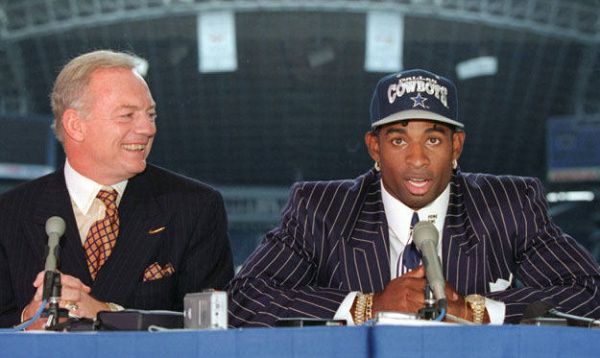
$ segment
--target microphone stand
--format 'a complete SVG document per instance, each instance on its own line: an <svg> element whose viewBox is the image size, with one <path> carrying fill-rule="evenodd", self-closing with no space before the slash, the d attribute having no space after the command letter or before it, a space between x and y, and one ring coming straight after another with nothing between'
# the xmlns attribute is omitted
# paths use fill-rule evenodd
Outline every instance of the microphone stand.
<svg viewBox="0 0 600 358"><path fill-rule="evenodd" d="M417 315L419 319L428 320L434 320L439 316L439 312L435 305L436 302L429 284L427 284L424 291L425 299L425 303L424 307L419 310Z"/></svg>
<svg viewBox="0 0 600 358"><path fill-rule="evenodd" d="M419 310L417 316L419 319L428 320L436 320L441 314L440 309L446 309L446 299L441 299L437 303L429 284L427 284L424 291L425 299L425 303L424 307Z"/></svg>
<svg viewBox="0 0 600 358"><path fill-rule="evenodd" d="M60 273L53 271L46 271L44 280L45 284L49 284L52 286L48 289L44 286L44 292L47 296L49 292L49 301L48 308L44 310L42 317L48 317L45 327L46 330L57 330L59 319L68 317L68 310L59 307L60 298L62 286L61 285Z"/></svg>

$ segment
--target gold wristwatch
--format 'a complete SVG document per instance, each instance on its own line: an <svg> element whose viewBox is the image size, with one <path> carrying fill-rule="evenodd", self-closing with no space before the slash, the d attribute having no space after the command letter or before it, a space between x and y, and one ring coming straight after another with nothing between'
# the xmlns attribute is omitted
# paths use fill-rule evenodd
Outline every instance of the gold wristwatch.
<svg viewBox="0 0 600 358"><path fill-rule="evenodd" d="M483 322L486 308L485 305L485 299L483 296L476 294L466 295L465 300L466 304L469 306L472 312L473 322L477 324L482 324Z"/></svg>

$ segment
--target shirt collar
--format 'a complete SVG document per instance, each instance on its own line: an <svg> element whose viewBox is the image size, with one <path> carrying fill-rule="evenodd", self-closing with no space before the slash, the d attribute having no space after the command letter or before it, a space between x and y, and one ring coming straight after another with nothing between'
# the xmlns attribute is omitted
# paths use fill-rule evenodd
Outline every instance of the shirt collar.
<svg viewBox="0 0 600 358"><path fill-rule="evenodd" d="M383 204L389 228L394 231L397 237L408 239L408 235L403 234L410 226L412 216L414 211L399 200L392 196L385 188L382 181L380 181ZM431 203L417 211L420 221L426 220L432 222L436 227L440 233L442 232L450 196L450 184L448 184L444 191Z"/></svg>
<svg viewBox="0 0 600 358"><path fill-rule="evenodd" d="M66 160L64 168L65 182L71 199L82 213L86 216L98 193L104 186L78 173L70 164L68 160ZM117 191L118 195L117 200L117 204L119 203L125 190L128 180L125 180L111 185L111 187Z"/></svg>

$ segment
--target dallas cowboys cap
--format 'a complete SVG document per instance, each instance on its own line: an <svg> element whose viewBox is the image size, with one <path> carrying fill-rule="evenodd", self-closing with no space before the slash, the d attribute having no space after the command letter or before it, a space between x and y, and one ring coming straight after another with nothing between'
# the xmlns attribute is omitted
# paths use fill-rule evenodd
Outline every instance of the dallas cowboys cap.
<svg viewBox="0 0 600 358"><path fill-rule="evenodd" d="M448 79L425 70L419 69L412 69L389 75L380 79L373 93L370 110L372 128L397 121L415 119L424 119L447 123L459 129L465 128L463 124L457 120L457 93L455 85Z"/></svg>

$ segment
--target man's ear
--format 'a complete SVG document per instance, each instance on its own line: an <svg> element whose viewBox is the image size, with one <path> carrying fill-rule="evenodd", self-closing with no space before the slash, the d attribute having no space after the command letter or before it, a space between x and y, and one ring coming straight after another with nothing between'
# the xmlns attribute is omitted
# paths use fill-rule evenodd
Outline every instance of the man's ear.
<svg viewBox="0 0 600 358"><path fill-rule="evenodd" d="M458 160L460 158L463 148L466 135L464 131L457 131L453 133L452 150L453 151L452 156L453 160Z"/></svg>
<svg viewBox="0 0 600 358"><path fill-rule="evenodd" d="M84 139L84 129L82 123L83 120L80 116L77 110L70 108L63 112L61 124L63 127L64 134L74 141L79 142Z"/></svg>
<svg viewBox="0 0 600 358"><path fill-rule="evenodd" d="M378 140L377 134L371 131L370 131L365 134L365 142L370 156L375 162L379 163L380 161L379 138Z"/></svg>

